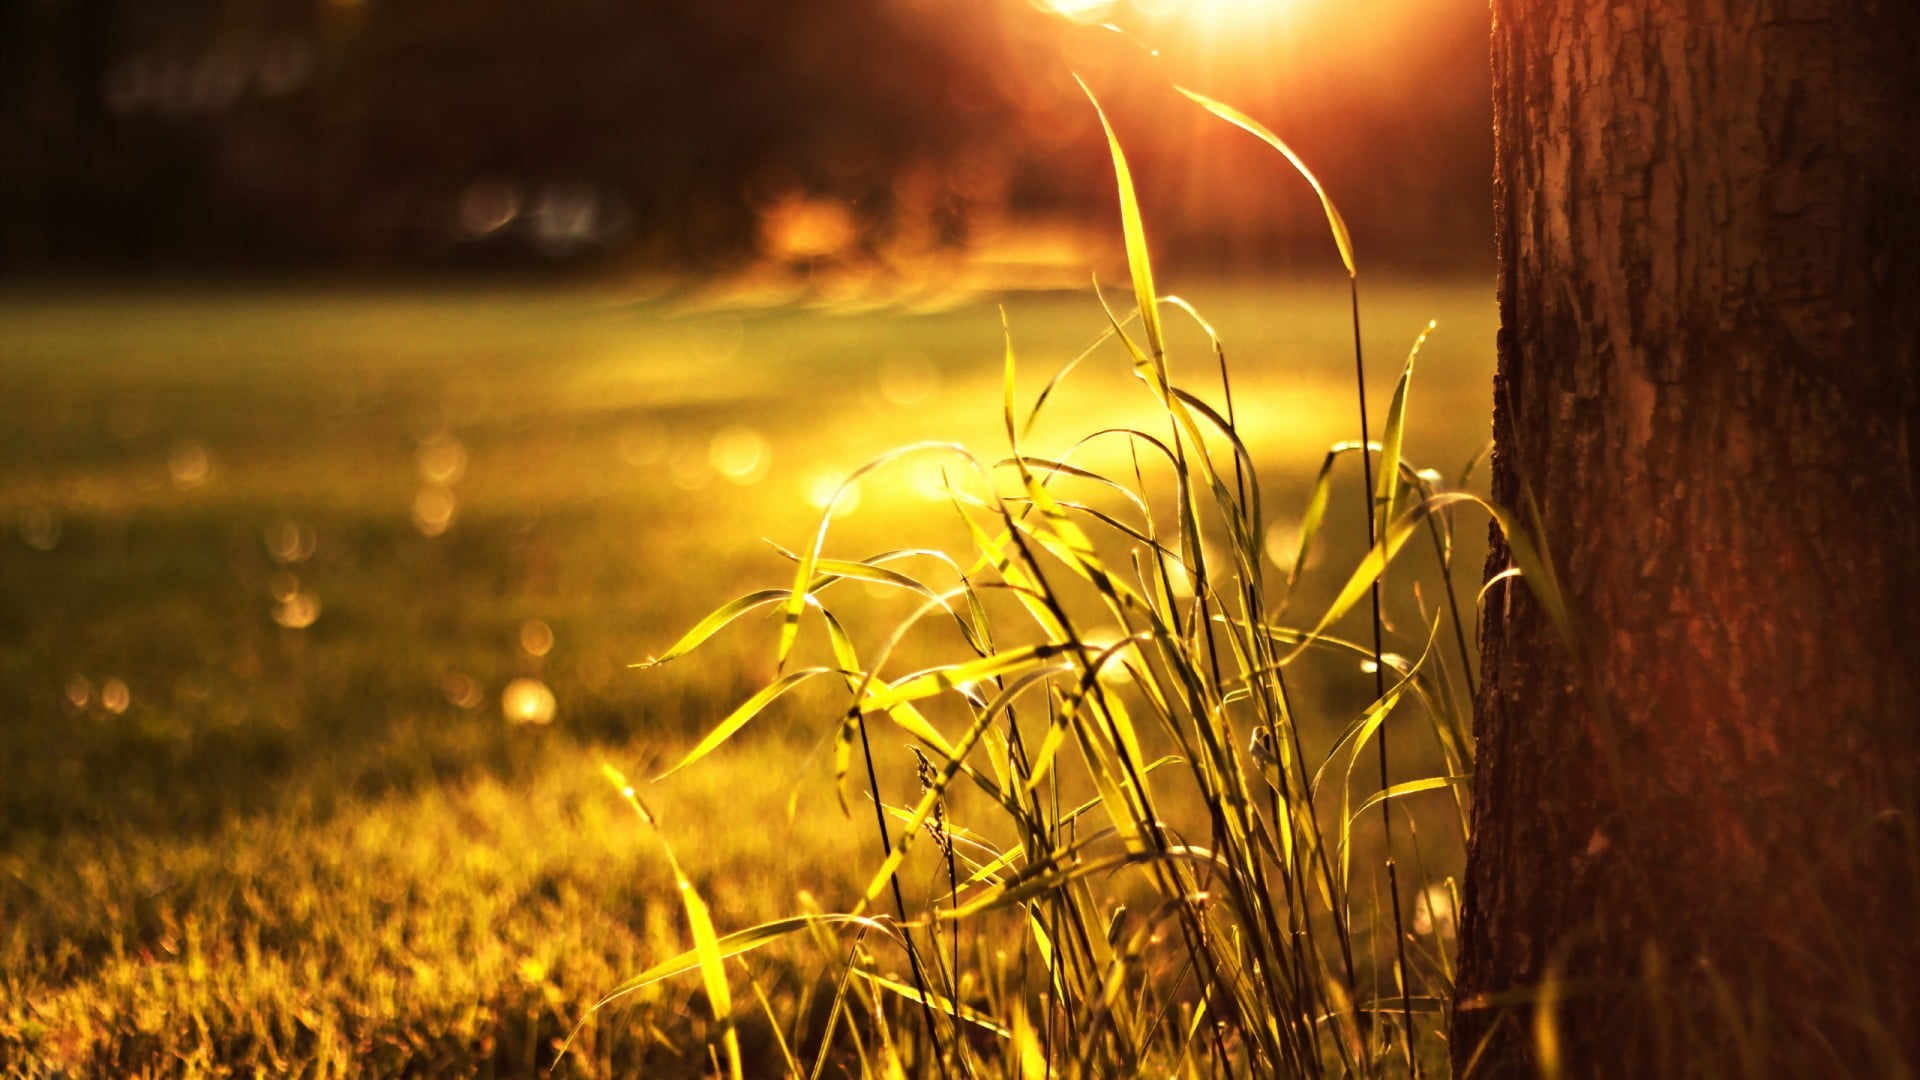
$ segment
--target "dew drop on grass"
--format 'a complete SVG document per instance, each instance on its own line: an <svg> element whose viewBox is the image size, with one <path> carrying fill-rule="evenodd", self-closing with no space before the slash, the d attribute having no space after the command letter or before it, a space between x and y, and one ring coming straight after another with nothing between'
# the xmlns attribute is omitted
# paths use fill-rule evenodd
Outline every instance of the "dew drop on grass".
<svg viewBox="0 0 1920 1080"><path fill-rule="evenodd" d="M556 711L556 700L551 690L542 681L532 678L518 678L509 683L502 694L502 711L511 723L541 725L551 723Z"/></svg>
<svg viewBox="0 0 1920 1080"><path fill-rule="evenodd" d="M102 683L100 695L101 706L109 712L117 715L122 714L130 707L131 701L130 691L126 683L117 677L110 677Z"/></svg>
<svg viewBox="0 0 1920 1080"><path fill-rule="evenodd" d="M418 490L412 505L412 518L416 528L426 537L437 537L451 527L457 515L458 500L450 489L436 484L429 484Z"/></svg>
<svg viewBox="0 0 1920 1080"><path fill-rule="evenodd" d="M771 451L767 440L757 430L741 425L734 425L722 429L712 438L709 449L709 460L712 467L734 483L744 486L755 484L765 477L771 465Z"/></svg>
<svg viewBox="0 0 1920 1080"><path fill-rule="evenodd" d="M537 619L531 619L523 623L519 632L519 640L522 648L530 655L536 657L544 657L554 646L554 634L547 622Z"/></svg>

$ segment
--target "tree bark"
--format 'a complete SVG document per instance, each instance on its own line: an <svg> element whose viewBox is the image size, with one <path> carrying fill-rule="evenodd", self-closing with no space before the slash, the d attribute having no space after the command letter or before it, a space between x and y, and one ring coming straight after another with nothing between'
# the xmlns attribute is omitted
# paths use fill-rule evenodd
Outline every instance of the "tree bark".
<svg viewBox="0 0 1920 1080"><path fill-rule="evenodd" d="M1495 0L1493 47L1501 322L1495 394L1493 496L1535 523L1574 616L1576 642L1561 642L1533 592L1514 582L1495 587L1483 616L1483 688L1475 708L1478 761L1453 1035L1456 1075L1518 1075L1558 1062L1576 1076L1722 1075L1753 1065L1796 1075L1912 1075L1920 1058L1920 865L1913 818L1920 741L1920 496L1920 375L1920 5L1911 0ZM1511 565L1496 536L1488 575Z"/></svg>

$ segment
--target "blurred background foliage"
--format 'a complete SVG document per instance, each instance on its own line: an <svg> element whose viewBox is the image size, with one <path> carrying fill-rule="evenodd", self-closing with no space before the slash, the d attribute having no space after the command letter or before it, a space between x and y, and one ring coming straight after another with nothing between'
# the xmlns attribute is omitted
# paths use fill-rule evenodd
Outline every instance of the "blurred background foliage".
<svg viewBox="0 0 1920 1080"><path fill-rule="evenodd" d="M986 0L813 0L809 3L453 0L20 0L0 10L0 153L7 162L0 211L0 259L11 273L281 268L422 269L585 265L671 272L769 259L810 269L842 262L910 274L940 253L995 242L1017 226L1104 237L1113 197L1093 119L1070 74L1082 73L1110 105L1136 163L1163 258L1230 270L1320 255L1312 198L1251 140L1201 116L1166 87L1169 77L1239 105L1291 139L1341 199L1362 247L1422 268L1485 264L1490 252L1490 121L1484 74L1485 11L1450 0Z"/></svg>

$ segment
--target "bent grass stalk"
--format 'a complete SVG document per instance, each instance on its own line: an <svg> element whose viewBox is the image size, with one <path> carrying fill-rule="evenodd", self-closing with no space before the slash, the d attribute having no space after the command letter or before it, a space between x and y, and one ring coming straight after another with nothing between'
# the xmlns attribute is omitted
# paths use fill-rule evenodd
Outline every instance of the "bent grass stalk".
<svg viewBox="0 0 1920 1080"><path fill-rule="evenodd" d="M1450 618L1469 686L1473 677L1451 582L1452 515L1484 508L1507 535L1517 565L1559 623L1558 590L1512 515L1465 491L1443 489L1402 455L1413 347L1377 447L1366 438L1330 449L1300 519L1300 553L1280 583L1268 580L1257 466L1238 429L1224 344L1189 303L1157 294L1139 206L1120 140L1095 100L1114 164L1134 305L1108 327L1166 428L1093 431L1056 459L1024 452L1021 440L1082 353L1055 374L1024 416L1017 403L1014 334L1007 327L1002 407L1009 456L990 463L953 444L915 444L863 466L848 482L914 454L948 461L946 500L971 548L960 555L908 547L853 561L826 552L831 502L806 549L790 553L792 586L743 595L701 621L645 667L682 657L753 610L779 609L775 679L717 725L667 773L698 765L798 684L831 675L850 695L835 741L835 784L844 785L858 737L884 856L849 914L810 913L723 936L695 927L695 949L639 973L600 1003L697 969L721 1006L726 960L800 934L842 961L810 1075L834 1062L861 1075L1079 1076L1206 1071L1219 1076L1418 1074L1444 1041L1451 972L1437 928L1429 951L1403 928L1391 815L1427 793L1452 792L1464 837L1472 745L1437 639ZM1366 553L1308 627L1287 623L1308 553L1324 525L1337 459L1360 456L1368 514ZM1420 620L1427 635L1411 661L1387 652L1387 571L1425 524L1448 603ZM1363 969L1358 939L1387 912L1356 913L1348 876L1355 822L1378 806L1385 843L1393 956ZM1373 699L1352 722L1326 724L1289 688L1288 669L1304 659L1351 666L1357 656L1372 661ZM863 661L832 607L835 585L852 581L919 599L873 658ZM1193 319L1216 353L1223 409L1173 379L1162 307ZM907 734L922 764L919 798L910 806L882 801L868 725L885 720ZM1433 733L1444 771L1393 784L1387 773L1387 720L1419 709ZM1333 201L1283 141L1239 111L1184 89L1190 99L1276 148L1318 192L1344 266L1354 276L1351 242ZM966 656L888 675L911 629L931 619L954 624ZM933 836L939 895L911 904L900 876L920 835ZM788 669L808 626L822 627L833 665ZM1069 459L1119 442L1133 475L1120 479ZM1338 637L1337 625L1363 598L1370 599L1371 643ZM1381 781L1354 804L1352 770L1373 740ZM960 780L980 795L989 817L971 828L949 798ZM907 982L887 975L867 942L892 940L906 953ZM1441 1018L1425 1041L1412 1020L1416 1000ZM804 1033L797 1027L779 1057L795 1076ZM967 716L963 731L943 730L934 702ZM902 1050L889 1015L912 1025L915 1050ZM1325 727L1338 732L1316 765L1307 752ZM723 1019L727 1061L738 1070L738 1033ZM1453 886L1421 876L1422 902ZM868 914L884 893L894 902L892 919ZM974 953L961 950L961 924L976 925ZM1083 626L1117 624L1119 635L1093 638ZM1437 954L1415 971L1408 945ZM855 931L851 948L833 948L840 929ZM1357 283L1352 292L1359 369Z"/></svg>

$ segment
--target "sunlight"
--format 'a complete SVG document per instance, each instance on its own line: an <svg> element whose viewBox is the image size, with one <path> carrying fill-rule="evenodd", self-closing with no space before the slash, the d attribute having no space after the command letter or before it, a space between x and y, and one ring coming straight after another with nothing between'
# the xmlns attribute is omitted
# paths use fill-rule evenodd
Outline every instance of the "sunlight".
<svg viewBox="0 0 1920 1080"><path fill-rule="evenodd" d="M1044 8L1079 22L1095 22L1106 18L1115 6L1112 0L1044 0Z"/></svg>

